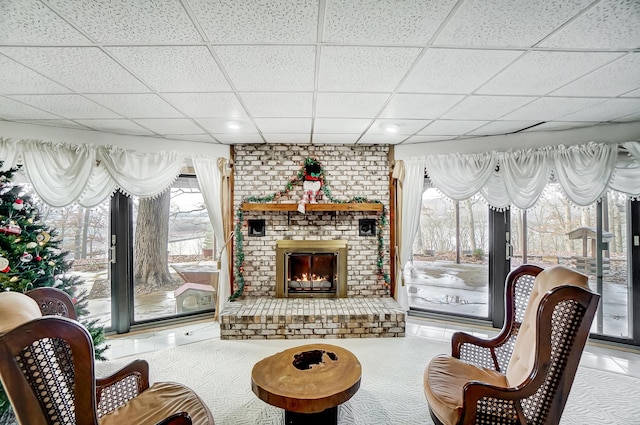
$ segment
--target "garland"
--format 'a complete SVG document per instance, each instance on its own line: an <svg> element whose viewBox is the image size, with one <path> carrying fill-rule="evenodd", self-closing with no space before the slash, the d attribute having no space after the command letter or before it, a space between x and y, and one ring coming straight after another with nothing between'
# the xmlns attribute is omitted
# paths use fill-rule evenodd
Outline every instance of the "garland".
<svg viewBox="0 0 640 425"><path fill-rule="evenodd" d="M315 158L308 157L304 161L296 176L287 183L284 189L265 196L250 196L243 198L242 203L265 203L272 202L287 194L293 189L295 185L303 181L306 173L306 167L312 165L316 165L320 166L320 174L313 177L319 177L322 184L321 189L326 198L332 202L341 204L350 203L376 203L382 205L382 213L377 225L378 251L377 262L378 274L384 281L386 286L390 285L390 275L384 271L384 245L383 230L387 223L386 215L387 213L386 208L381 200L371 200L367 198L357 196L347 200L341 200L336 198L332 195L330 186L327 181L325 176L324 169ZM236 214L235 237L235 259L234 263L235 269L235 281L237 285L237 290L229 297L229 301L233 301L243 294L245 283L244 274L244 263L245 259L243 247L243 239L242 228L244 220L244 211L240 207Z"/></svg>

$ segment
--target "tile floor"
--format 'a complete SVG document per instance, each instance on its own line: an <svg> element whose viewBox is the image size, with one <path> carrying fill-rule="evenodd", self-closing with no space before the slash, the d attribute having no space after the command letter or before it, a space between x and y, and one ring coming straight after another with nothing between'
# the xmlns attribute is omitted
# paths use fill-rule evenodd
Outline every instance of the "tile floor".
<svg viewBox="0 0 640 425"><path fill-rule="evenodd" d="M110 347L104 355L110 360L156 350L169 347L182 345L209 339L220 339L220 329L218 323L208 320L174 327L170 327L154 330L141 331L123 335L116 335L108 337L108 343ZM619 349L596 342L589 342L585 348L581 360L581 366L608 371L640 378L640 350L623 348ZM443 341L449 341L453 332L462 331L485 337L494 335L498 331L477 327L467 326L460 324L409 317L406 324L406 335L410 337L427 338Z"/></svg>

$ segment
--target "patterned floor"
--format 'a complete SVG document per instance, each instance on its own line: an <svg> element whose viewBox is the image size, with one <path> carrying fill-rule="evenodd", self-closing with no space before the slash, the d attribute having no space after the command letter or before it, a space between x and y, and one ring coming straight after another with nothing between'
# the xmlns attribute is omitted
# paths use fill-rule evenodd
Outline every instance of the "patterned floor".
<svg viewBox="0 0 640 425"><path fill-rule="evenodd" d="M251 391L249 383L252 365L259 360L278 351L304 343L297 340L224 341L219 338L219 327L217 323L201 322L185 326L110 338L110 362L97 364L97 372L101 376L119 368L135 356L150 361L152 381L176 380L192 387L213 410L217 425L275 425L283 423L283 411L260 401ZM412 318L407 323L407 338L358 338L322 341L347 348L357 356L364 368L360 390L351 399L342 405L339 411L339 424L344 425L416 425L431 424L427 407L422 390L422 373L427 362L434 355L448 351L451 333L461 330L484 336L491 336L496 331ZM640 421L640 406L637 402L637 396L640 392L640 352L624 351L589 343L586 348L560 425L606 424L637 425Z"/></svg>

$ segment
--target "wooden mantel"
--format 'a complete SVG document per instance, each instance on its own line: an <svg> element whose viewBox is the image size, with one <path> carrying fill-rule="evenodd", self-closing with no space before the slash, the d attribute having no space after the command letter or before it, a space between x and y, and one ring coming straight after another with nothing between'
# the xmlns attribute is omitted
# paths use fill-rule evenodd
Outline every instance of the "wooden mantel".
<svg viewBox="0 0 640 425"><path fill-rule="evenodd" d="M309 203L304 205L307 212L316 211L366 211L381 212L383 209L383 204L379 203L323 203L313 204ZM297 211L298 204L290 203L242 203L241 208L244 211Z"/></svg>

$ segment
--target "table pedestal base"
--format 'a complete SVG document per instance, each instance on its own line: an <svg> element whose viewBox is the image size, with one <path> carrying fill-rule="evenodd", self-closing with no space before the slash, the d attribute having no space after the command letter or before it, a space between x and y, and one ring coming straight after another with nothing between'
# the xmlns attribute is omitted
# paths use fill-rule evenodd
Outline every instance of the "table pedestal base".
<svg viewBox="0 0 640 425"><path fill-rule="evenodd" d="M285 425L337 425L338 417L338 406L316 413L300 413L288 411L285 410Z"/></svg>

